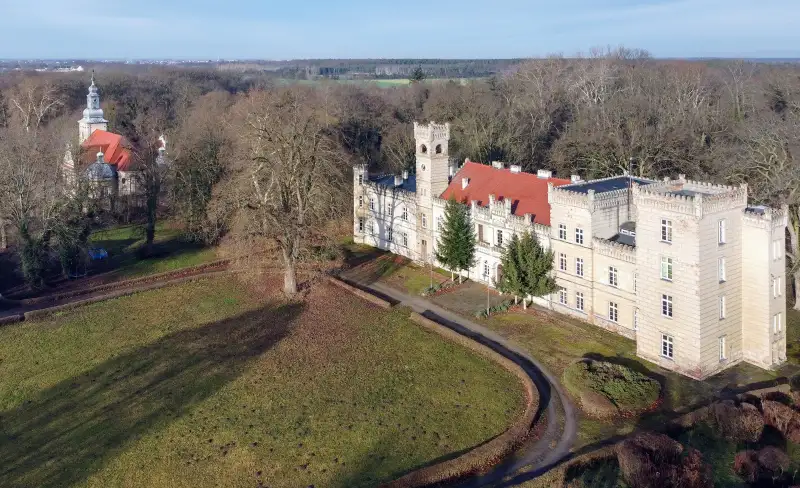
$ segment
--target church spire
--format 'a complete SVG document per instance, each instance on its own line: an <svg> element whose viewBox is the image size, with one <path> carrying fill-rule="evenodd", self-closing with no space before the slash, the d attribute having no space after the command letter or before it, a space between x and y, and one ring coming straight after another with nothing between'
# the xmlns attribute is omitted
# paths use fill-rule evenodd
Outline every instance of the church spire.
<svg viewBox="0 0 800 488"><path fill-rule="evenodd" d="M85 141L91 134L95 130L99 129L103 130L107 130L107 121L104 117L103 111L100 105L100 99L98 89L95 83L94 74L94 69L91 76L91 84L88 90L87 99L87 105L83 112L83 117L79 122L79 134L81 142Z"/></svg>

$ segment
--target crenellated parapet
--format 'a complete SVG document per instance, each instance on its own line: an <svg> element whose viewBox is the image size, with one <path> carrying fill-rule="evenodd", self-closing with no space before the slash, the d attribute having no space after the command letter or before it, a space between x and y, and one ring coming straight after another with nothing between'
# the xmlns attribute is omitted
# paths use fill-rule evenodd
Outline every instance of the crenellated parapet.
<svg viewBox="0 0 800 488"><path fill-rule="evenodd" d="M743 219L743 224L751 227L755 227L770 230L785 228L788 224L788 206L784 205L780 208L762 207L747 208L744 212Z"/></svg>
<svg viewBox="0 0 800 488"><path fill-rule="evenodd" d="M420 124L414 121L414 135L416 140L432 142L435 140L449 139L450 135L450 123L440 124L433 122L426 124Z"/></svg>
<svg viewBox="0 0 800 488"><path fill-rule="evenodd" d="M563 187L555 187L552 183L548 183L548 203L551 205L561 205L572 206L582 208L589 208L590 202L590 198L594 198L594 192L590 190L588 193L573 191Z"/></svg>
<svg viewBox="0 0 800 488"><path fill-rule="evenodd" d="M634 264L636 263L636 252L635 247L595 237L592 241L594 252L607 257Z"/></svg>
<svg viewBox="0 0 800 488"><path fill-rule="evenodd" d="M738 207L747 207L748 191L745 183L738 187L724 187L728 190L724 193L709 195L703 195L702 202L702 215L711 214L727 210Z"/></svg>

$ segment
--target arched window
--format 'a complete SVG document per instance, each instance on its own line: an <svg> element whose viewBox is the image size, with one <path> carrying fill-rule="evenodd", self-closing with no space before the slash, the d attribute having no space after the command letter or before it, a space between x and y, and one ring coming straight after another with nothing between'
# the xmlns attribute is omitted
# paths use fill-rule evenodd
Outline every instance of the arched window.
<svg viewBox="0 0 800 488"><path fill-rule="evenodd" d="M441 144L437 144L435 148L435 153L437 154L441 154L442 152L442 148Z"/></svg>
<svg viewBox="0 0 800 488"><path fill-rule="evenodd" d="M423 144L420 148L421 153L426 154L427 152L427 146Z"/></svg>

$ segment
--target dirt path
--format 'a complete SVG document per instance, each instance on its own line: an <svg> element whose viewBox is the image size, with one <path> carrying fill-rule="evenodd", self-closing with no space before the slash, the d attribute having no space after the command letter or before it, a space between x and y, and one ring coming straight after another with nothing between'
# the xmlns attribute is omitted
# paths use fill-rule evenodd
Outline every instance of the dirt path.
<svg viewBox="0 0 800 488"><path fill-rule="evenodd" d="M577 419L573 406L555 377L523 349L491 330L447 310L419 296L412 296L382 283L371 280L355 270L341 274L342 278L400 304L407 306L416 312L449 327L459 333L489 347L520 365L528 374L539 390L540 400L539 418L544 418L546 425L538 437L525 444L513 456L483 475L477 476L456 485L461 488L476 488L494 484L526 467L527 480L544 472L569 454L576 437Z"/></svg>

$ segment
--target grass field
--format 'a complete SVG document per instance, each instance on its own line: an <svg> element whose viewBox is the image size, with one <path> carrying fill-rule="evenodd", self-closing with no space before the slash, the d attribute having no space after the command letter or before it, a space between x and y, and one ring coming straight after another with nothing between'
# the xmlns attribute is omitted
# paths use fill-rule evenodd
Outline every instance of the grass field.
<svg viewBox="0 0 800 488"><path fill-rule="evenodd" d="M109 259L105 266L112 270L114 275L120 279L134 278L155 273L159 273L201 264L212 261L216 259L215 250L184 241L179 230L161 221L156 227L154 255L146 259L141 259L137 254L145 240L142 226L124 226L96 232L90 237L92 245L106 249L109 255Z"/></svg>
<svg viewBox="0 0 800 488"><path fill-rule="evenodd" d="M303 304L264 298L278 288L278 282L248 288L229 278L194 282L99 303L43 321L25 322L0 329L0 485L18 487L185 487L208 486L243 487L349 487L374 486L414 468L462 452L502 432L521 407L522 395L516 379L510 374L411 323L403 310L384 312L324 284L313 287Z"/></svg>

